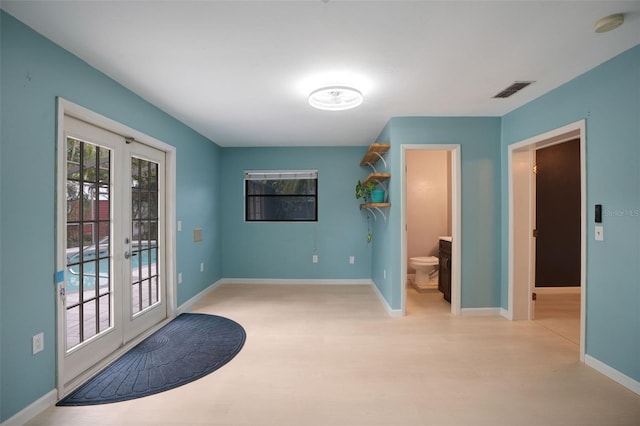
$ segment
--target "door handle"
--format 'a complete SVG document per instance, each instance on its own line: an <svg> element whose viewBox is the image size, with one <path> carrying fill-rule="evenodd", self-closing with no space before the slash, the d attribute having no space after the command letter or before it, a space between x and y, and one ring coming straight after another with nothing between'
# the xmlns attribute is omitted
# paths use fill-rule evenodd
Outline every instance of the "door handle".
<svg viewBox="0 0 640 426"><path fill-rule="evenodd" d="M129 259L130 257L130 253L127 251L124 252L124 257L125 259Z"/></svg>

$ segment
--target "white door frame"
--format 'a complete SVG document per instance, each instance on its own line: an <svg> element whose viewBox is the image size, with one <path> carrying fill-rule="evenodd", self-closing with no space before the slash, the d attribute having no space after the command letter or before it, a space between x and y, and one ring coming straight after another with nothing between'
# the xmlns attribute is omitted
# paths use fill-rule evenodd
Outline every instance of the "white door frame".
<svg viewBox="0 0 640 426"><path fill-rule="evenodd" d="M65 347L60 342L60 338L56 338L57 368L57 381L58 399L60 399L76 385L88 378L115 358L175 316L177 309L177 296L175 275L176 259L176 238L174 225L175 221L176 179L176 148L170 145L62 98L57 98L57 150L56 165L57 192L56 201L57 205L66 205L66 192L60 189L66 180L64 173L64 167L60 167L66 160L66 143L64 135L64 115L69 115L98 127L126 137L131 137L165 153L166 201L165 242L166 246L165 271L165 277L167 296L167 319L127 345L92 369L79 377L72 385L66 388L63 377ZM65 241L57 235L56 240L56 286L57 336L63 336L65 332L63 315L59 293L60 288L64 281L64 270L66 266L65 247ZM64 217L58 215L56 207L56 229L61 230L65 228Z"/></svg>
<svg viewBox="0 0 640 426"><path fill-rule="evenodd" d="M516 229L514 201L514 155L565 142L578 138L580 142L581 206L581 268L580 277L581 299L580 324L580 360L584 362L585 350L586 304L587 283L586 272L587 222L586 165L586 122L584 119L512 144L508 148L507 166L508 174L508 303L507 318L511 320L518 319L532 319L531 295L535 285L533 281L535 254L532 232L530 227L531 221L519 221L520 226L528 226L530 229L522 230L530 235L529 239L522 239L517 242L515 237ZM514 252L517 248L522 253L528 253L526 257L528 264L515 263ZM529 196L523 198L529 202L528 210L531 212L535 206L533 186L529 185ZM523 275L521 270L516 272L515 268L528 268L525 274L530 278L526 281L513 279L516 274ZM516 292L518 298L527 296L529 304L517 303L514 299ZM527 312L522 311L527 308Z"/></svg>
<svg viewBox="0 0 640 426"><path fill-rule="evenodd" d="M401 149L401 231L401 315L406 315L407 250L406 221L407 210L406 205L406 156L406 150L416 150L447 151L451 153L451 181L452 199L451 203L452 243L452 261L451 280L452 284L451 293L451 314L456 315L461 315L461 246L462 242L461 225L461 148L460 144L402 144Z"/></svg>

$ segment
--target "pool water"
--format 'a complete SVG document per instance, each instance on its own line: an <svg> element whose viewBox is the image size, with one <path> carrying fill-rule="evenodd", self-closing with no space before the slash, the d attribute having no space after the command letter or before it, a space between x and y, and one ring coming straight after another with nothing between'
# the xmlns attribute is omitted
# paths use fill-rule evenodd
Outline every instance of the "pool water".
<svg viewBox="0 0 640 426"><path fill-rule="evenodd" d="M109 258L104 258L99 261L97 278L96 275L96 261L87 262L83 264L83 290L89 290L94 289L97 281L99 286L107 291L109 284ZM149 250L143 250L131 257L131 267L133 271L138 270L141 261L143 269L150 264L156 264L157 250L158 249L154 248ZM79 265L74 265L67 268L66 273L66 293L77 292L79 289L80 278ZM149 263L149 253L152 256Z"/></svg>

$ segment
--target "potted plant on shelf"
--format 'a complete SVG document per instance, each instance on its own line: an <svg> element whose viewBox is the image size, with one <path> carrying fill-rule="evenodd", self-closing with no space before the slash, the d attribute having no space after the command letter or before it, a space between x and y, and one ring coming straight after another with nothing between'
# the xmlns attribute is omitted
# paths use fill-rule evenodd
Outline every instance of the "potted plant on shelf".
<svg viewBox="0 0 640 426"><path fill-rule="evenodd" d="M365 184L364 185L359 179L355 188L355 193L356 199L364 199L365 204L371 201L372 190L373 192L375 187L374 182L370 181Z"/></svg>

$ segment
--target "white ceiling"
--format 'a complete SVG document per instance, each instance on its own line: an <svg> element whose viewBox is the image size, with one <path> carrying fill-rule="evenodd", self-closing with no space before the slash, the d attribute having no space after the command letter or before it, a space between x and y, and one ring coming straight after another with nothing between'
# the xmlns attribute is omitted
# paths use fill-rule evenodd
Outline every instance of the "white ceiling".
<svg viewBox="0 0 640 426"><path fill-rule="evenodd" d="M389 118L400 116L501 116L624 51L640 43L640 1L337 1L99 1L2 1L1 8L221 146L308 146L365 145L373 142ZM356 84L366 97L364 103L354 110L339 112L315 110L307 104L307 94L317 86L331 83ZM610 33L597 34L592 30L595 20L614 13L625 13L625 24ZM492 99L500 90L519 80L536 80L535 84L508 99Z"/></svg>

